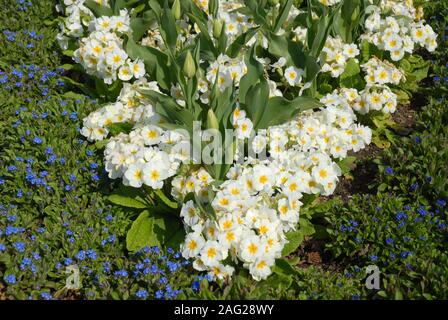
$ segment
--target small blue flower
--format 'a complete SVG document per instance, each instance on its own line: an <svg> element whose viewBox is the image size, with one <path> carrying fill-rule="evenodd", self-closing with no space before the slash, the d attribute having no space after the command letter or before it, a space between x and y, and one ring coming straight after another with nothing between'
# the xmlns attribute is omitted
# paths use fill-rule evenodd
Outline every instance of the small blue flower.
<svg viewBox="0 0 448 320"><path fill-rule="evenodd" d="M36 144L40 144L38 145L42 144L43 140L39 137L37 136L33 138L33 142Z"/></svg>
<svg viewBox="0 0 448 320"><path fill-rule="evenodd" d="M17 281L15 275L11 274L8 275L4 278L5 282L11 285L16 284Z"/></svg>
<svg viewBox="0 0 448 320"><path fill-rule="evenodd" d="M197 292L198 290L199 292L200 286L200 282L196 280L197 281L193 281L191 287L193 290Z"/></svg>
<svg viewBox="0 0 448 320"><path fill-rule="evenodd" d="M13 245L16 250L21 253L25 251L25 243L24 243L20 241L17 242L13 244L15 245Z"/></svg>
<svg viewBox="0 0 448 320"><path fill-rule="evenodd" d="M141 289L136 292L136 296L141 299L146 299L148 295L148 294L147 290L143 289Z"/></svg>
<svg viewBox="0 0 448 320"><path fill-rule="evenodd" d="M85 251L83 250L81 250L77 253L76 258L81 261L85 259L86 255Z"/></svg>
<svg viewBox="0 0 448 320"><path fill-rule="evenodd" d="M155 294L155 298L158 299L162 299L164 296L164 294L162 290L157 290Z"/></svg>
<svg viewBox="0 0 448 320"><path fill-rule="evenodd" d="M87 254L88 258L92 260L96 260L97 258L97 254L95 250L91 249L90 248L87 252Z"/></svg>
<svg viewBox="0 0 448 320"><path fill-rule="evenodd" d="M119 270L114 273L115 276L118 277L128 277L128 272L126 270L122 269L123 270Z"/></svg>
<svg viewBox="0 0 448 320"><path fill-rule="evenodd" d="M439 199L436 201L436 205L441 207L445 207L446 205L446 201L443 199Z"/></svg>
<svg viewBox="0 0 448 320"><path fill-rule="evenodd" d="M392 168L390 167L388 167L385 169L385 173L388 175L392 175L394 172Z"/></svg>
<svg viewBox="0 0 448 320"><path fill-rule="evenodd" d="M46 292L42 292L40 295L40 297L44 300L51 300L52 298L51 294Z"/></svg>

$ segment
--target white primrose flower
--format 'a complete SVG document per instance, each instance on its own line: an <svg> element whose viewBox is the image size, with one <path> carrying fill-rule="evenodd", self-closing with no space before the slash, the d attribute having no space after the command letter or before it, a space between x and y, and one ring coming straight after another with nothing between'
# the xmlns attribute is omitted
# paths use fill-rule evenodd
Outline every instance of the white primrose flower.
<svg viewBox="0 0 448 320"><path fill-rule="evenodd" d="M284 72L284 77L285 75L286 80L290 86L295 86L299 85L302 81L302 76L304 75L304 71L301 69L297 68L293 66L289 66L291 67L286 68Z"/></svg>

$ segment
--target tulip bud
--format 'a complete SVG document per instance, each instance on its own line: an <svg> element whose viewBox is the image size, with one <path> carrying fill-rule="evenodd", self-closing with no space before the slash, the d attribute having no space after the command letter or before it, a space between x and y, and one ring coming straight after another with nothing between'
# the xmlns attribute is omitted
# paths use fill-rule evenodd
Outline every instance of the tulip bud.
<svg viewBox="0 0 448 320"><path fill-rule="evenodd" d="M173 4L172 9L173 15L176 20L178 20L180 19L182 15L181 11L181 7L180 0L175 0Z"/></svg>
<svg viewBox="0 0 448 320"><path fill-rule="evenodd" d="M213 129L219 130L219 124L215 114L212 109L209 109L207 115L207 122L208 128Z"/></svg>
<svg viewBox="0 0 448 320"><path fill-rule="evenodd" d="M184 74L189 78L193 78L196 72L196 67L195 62L190 51L188 51L185 60L183 70Z"/></svg>
<svg viewBox="0 0 448 320"><path fill-rule="evenodd" d="M356 7L353 11L351 18L351 21L354 22L358 19L360 11L359 7Z"/></svg>
<svg viewBox="0 0 448 320"><path fill-rule="evenodd" d="M215 39L219 39L219 38L221 35L222 29L223 27L223 23L219 20L218 19L213 21L213 37L214 35Z"/></svg>

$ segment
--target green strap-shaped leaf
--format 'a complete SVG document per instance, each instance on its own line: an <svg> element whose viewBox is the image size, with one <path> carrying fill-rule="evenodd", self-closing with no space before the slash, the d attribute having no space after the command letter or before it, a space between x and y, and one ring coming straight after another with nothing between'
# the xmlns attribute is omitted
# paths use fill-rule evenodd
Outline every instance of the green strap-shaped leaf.
<svg viewBox="0 0 448 320"><path fill-rule="evenodd" d="M270 126L278 125L286 122L292 119L296 116L301 112L310 109L317 108L323 105L317 100L313 98L309 97L298 97L293 100L288 100L282 97L274 97L269 100L267 106L263 113L262 117L257 124L256 129L264 129Z"/></svg>
<svg viewBox="0 0 448 320"><path fill-rule="evenodd" d="M139 41L145 34L149 29L152 24L156 19L153 12L148 10L149 11L147 11L143 13L143 17L136 17L131 19L131 21L130 25L132 30L132 34L134 41Z"/></svg>
<svg viewBox="0 0 448 320"><path fill-rule="evenodd" d="M257 128L259 123L263 116L266 111L266 107L268 103L269 99L269 86L267 82L264 78L261 78L259 83L251 87L246 95L245 100L245 108L248 113L249 118L251 119L255 127Z"/></svg>
<svg viewBox="0 0 448 320"><path fill-rule="evenodd" d="M250 87L256 84L263 75L263 71L264 69L262 64L255 59L255 45L253 45L250 50L246 53L245 60L246 65L248 70L246 74L241 78L239 94L240 102L244 104L245 102L246 95Z"/></svg>
<svg viewBox="0 0 448 320"><path fill-rule="evenodd" d="M143 209L148 207L148 205L131 197L121 195L117 194L113 194L108 197L108 200L113 203L120 206L126 207L139 209Z"/></svg>
<svg viewBox="0 0 448 320"><path fill-rule="evenodd" d="M158 84L162 89L169 90L171 87L171 73L168 67L168 58L165 54L160 51L156 49L151 47L147 47L136 44L133 38L129 38L127 42L126 49L127 52L132 59L140 58L145 62L146 71L153 79L157 80Z"/></svg>
<svg viewBox="0 0 448 320"><path fill-rule="evenodd" d="M144 210L132 224L130 229L127 234L126 239L126 245L128 250L132 252L138 251L146 246L157 246L160 244L156 237L154 233L154 218L150 215L150 211Z"/></svg>
<svg viewBox="0 0 448 320"><path fill-rule="evenodd" d="M120 10L127 8L130 8L141 1L142 0L116 0L114 6L113 5L115 15L119 15Z"/></svg>
<svg viewBox="0 0 448 320"><path fill-rule="evenodd" d="M283 25L287 18L288 18L289 12L291 8L294 1L292 0L287 0L281 10L278 16L274 25L273 32L276 33L278 32Z"/></svg>
<svg viewBox="0 0 448 320"><path fill-rule="evenodd" d="M161 29L160 29L165 41L169 47L174 48L175 48L177 41L177 35L178 37L175 20L172 11L167 7L169 2L165 2L165 7L162 12L161 19Z"/></svg>
<svg viewBox="0 0 448 320"><path fill-rule="evenodd" d="M156 195L157 195L160 200L166 205L171 208L176 209L178 208L178 203L171 200L167 197L161 189L156 189L158 190L154 190Z"/></svg>

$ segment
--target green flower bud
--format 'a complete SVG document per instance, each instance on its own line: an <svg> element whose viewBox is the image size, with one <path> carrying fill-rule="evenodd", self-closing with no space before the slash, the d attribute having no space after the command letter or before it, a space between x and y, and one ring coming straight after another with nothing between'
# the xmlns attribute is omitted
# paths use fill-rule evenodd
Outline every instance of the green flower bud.
<svg viewBox="0 0 448 320"><path fill-rule="evenodd" d="M176 20L178 20L180 19L182 15L181 8L180 0L175 0L173 4L172 9L173 15Z"/></svg>
<svg viewBox="0 0 448 320"><path fill-rule="evenodd" d="M353 22L357 21L357 20L359 16L360 11L359 7L356 7L353 11L351 18L352 23Z"/></svg>
<svg viewBox="0 0 448 320"><path fill-rule="evenodd" d="M207 115L207 124L208 128L219 130L219 124L215 114L212 109L209 109Z"/></svg>
<svg viewBox="0 0 448 320"><path fill-rule="evenodd" d="M183 71L187 78L193 78L196 72L196 67L195 62L190 51L188 51L186 57L184 64Z"/></svg>
<svg viewBox="0 0 448 320"><path fill-rule="evenodd" d="M215 39L219 39L219 38L221 35L222 30L223 26L223 23L219 20L214 20L213 23L213 37L214 35Z"/></svg>

